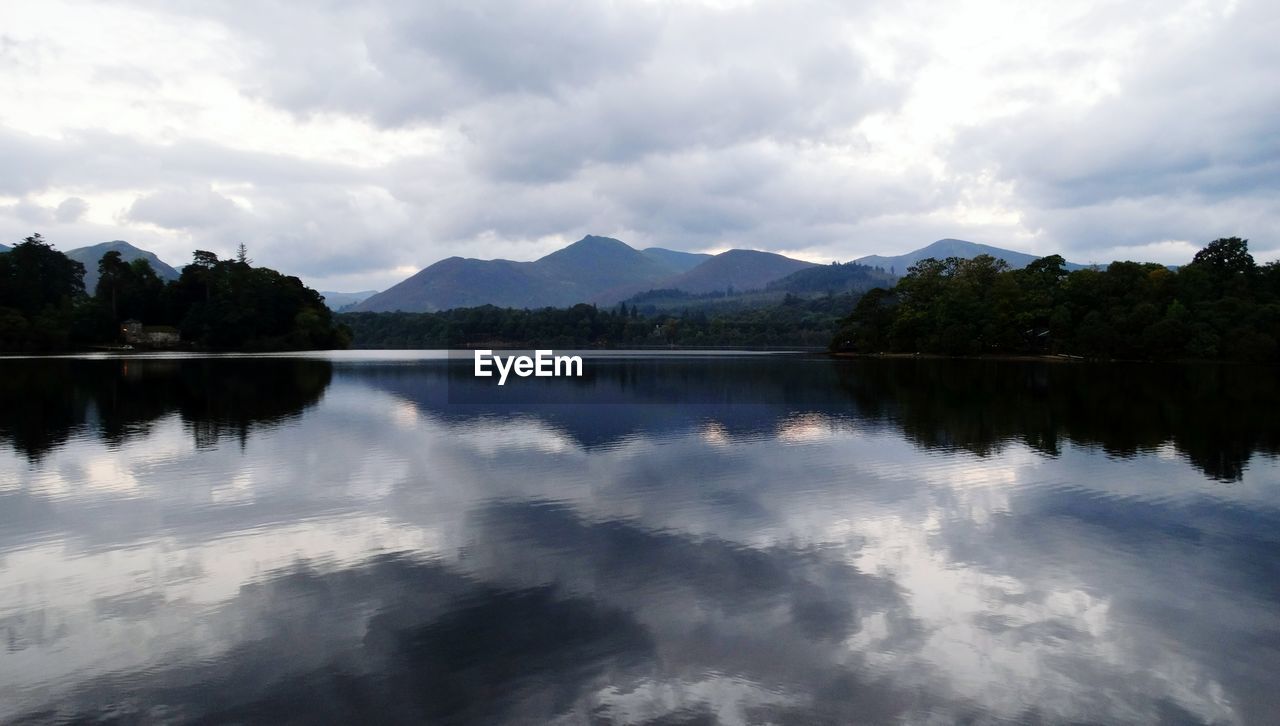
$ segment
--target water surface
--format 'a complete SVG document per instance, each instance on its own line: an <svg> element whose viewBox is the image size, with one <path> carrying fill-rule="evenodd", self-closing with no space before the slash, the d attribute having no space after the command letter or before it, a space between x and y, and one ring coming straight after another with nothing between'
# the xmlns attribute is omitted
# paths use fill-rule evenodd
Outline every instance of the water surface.
<svg viewBox="0 0 1280 726"><path fill-rule="evenodd" d="M1280 709L1280 389L1274 369L895 360L836 361L810 356L621 356L588 358L588 378L479 385L442 354L356 352L313 356L0 359L0 721L157 723L402 722L421 723L1275 723Z"/></svg>

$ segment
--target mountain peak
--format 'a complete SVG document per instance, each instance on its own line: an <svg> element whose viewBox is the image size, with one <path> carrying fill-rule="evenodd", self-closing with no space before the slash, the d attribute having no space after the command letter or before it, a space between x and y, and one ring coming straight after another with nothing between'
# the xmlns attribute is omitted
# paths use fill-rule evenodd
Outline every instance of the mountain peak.
<svg viewBox="0 0 1280 726"><path fill-rule="evenodd" d="M124 262L131 262L136 259L146 259L157 275L164 280L176 280L179 276L178 271L157 257L154 253L137 247L123 240L113 240L71 250L65 253L70 258L82 263L85 268L84 282L86 290L92 293L96 286L98 278L98 263L106 253L114 251L119 253Z"/></svg>
<svg viewBox="0 0 1280 726"><path fill-rule="evenodd" d="M588 235L575 242L548 254L537 260L534 264L566 258L578 258L588 255L621 255L628 256L633 255L640 256L639 252L622 241L612 238L592 235Z"/></svg>
<svg viewBox="0 0 1280 726"><path fill-rule="evenodd" d="M619 240L607 237L588 235L580 240L541 258L531 264L539 274L577 283L589 279L604 289L629 283L656 279L672 272L668 267Z"/></svg>
<svg viewBox="0 0 1280 726"><path fill-rule="evenodd" d="M580 240L570 245L570 247L578 245L599 245L622 246L632 249L629 245L615 238L593 235L586 235Z"/></svg>
<svg viewBox="0 0 1280 726"><path fill-rule="evenodd" d="M760 250L733 248L721 253L715 256L723 260L744 259L761 259L784 258L785 256L776 253Z"/></svg>
<svg viewBox="0 0 1280 726"><path fill-rule="evenodd" d="M935 251L972 250L986 248L988 246L964 240L953 238L943 238L936 241L921 249L921 251Z"/></svg>
<svg viewBox="0 0 1280 726"><path fill-rule="evenodd" d="M123 240L113 240L93 245L78 249L89 250L97 250L101 249L104 253L111 251L128 252L141 252L145 251Z"/></svg>

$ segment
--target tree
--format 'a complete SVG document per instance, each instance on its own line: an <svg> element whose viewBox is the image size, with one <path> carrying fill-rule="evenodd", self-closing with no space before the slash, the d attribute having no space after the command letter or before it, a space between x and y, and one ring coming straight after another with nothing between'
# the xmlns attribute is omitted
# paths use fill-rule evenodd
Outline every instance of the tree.
<svg viewBox="0 0 1280 726"><path fill-rule="evenodd" d="M99 279L95 293L95 297L109 304L112 317L114 321L119 321L118 306L120 287L127 285L131 270L123 260L119 251L112 250L104 254L98 263Z"/></svg>
<svg viewBox="0 0 1280 726"><path fill-rule="evenodd" d="M210 349L307 349L347 347L350 332L335 323L321 296L295 278L266 268L250 267L242 246L237 260L219 260L216 254L198 249L178 280L166 285L145 258L126 263L118 251L107 252L98 262L100 279L92 298L83 295L84 266L53 249L37 233L0 257L0 350L37 350L109 342L116 336L120 319L135 318L151 324L180 325L184 339Z"/></svg>
<svg viewBox="0 0 1280 726"><path fill-rule="evenodd" d="M1237 237L1217 239L1195 254L1191 265L1205 266L1223 276L1230 276L1250 273L1256 269L1255 261L1248 251L1248 240Z"/></svg>
<svg viewBox="0 0 1280 726"><path fill-rule="evenodd" d="M83 279L84 269L82 264L70 259L50 246L37 232L15 246L7 253L0 255L0 307L14 308L30 318L48 309L71 301L84 295Z"/></svg>

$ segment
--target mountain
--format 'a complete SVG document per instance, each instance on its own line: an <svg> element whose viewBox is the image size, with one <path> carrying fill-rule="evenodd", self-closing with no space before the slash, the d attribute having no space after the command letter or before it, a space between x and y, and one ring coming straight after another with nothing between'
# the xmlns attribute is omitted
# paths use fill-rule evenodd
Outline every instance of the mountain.
<svg viewBox="0 0 1280 726"><path fill-rule="evenodd" d="M391 311L424 312L492 304L504 307L524 307L535 306L551 293L523 268L528 264L502 260L483 260L455 257L439 261L401 282L357 304L352 310L379 312Z"/></svg>
<svg viewBox="0 0 1280 726"><path fill-rule="evenodd" d="M357 304L354 311L431 311L490 304L502 307L529 308L570 305L589 301L609 289L650 283L677 274L679 270L616 239L589 235L574 243L532 262L516 262L508 260L484 260L454 257L439 261L398 284Z"/></svg>
<svg viewBox="0 0 1280 726"><path fill-rule="evenodd" d="M0 253L1 253L9 251L10 247L6 245L2 244L0 244Z"/></svg>
<svg viewBox="0 0 1280 726"><path fill-rule="evenodd" d="M337 311L347 306L356 304L370 297L379 291L374 290L369 291L349 292L320 291L320 294L324 297L326 306L332 310Z"/></svg>
<svg viewBox="0 0 1280 726"><path fill-rule="evenodd" d="M689 271L663 282L660 287L680 290L695 294L720 291L761 289L773 282L797 271L817 266L812 263L794 259L773 253L753 250L733 249L714 256Z"/></svg>
<svg viewBox="0 0 1280 726"><path fill-rule="evenodd" d="M872 255L856 259L856 263L872 267L878 267L897 276L904 275L909 267L922 259L933 258L941 260L950 257L971 258L984 254L1003 260L1012 268L1021 268L1040 257L1038 256L967 241L947 238L937 241L923 248L897 256L886 256ZM1070 270L1084 269L1084 265L1067 263L1066 268Z"/></svg>
<svg viewBox="0 0 1280 726"><path fill-rule="evenodd" d="M82 263L85 268L84 283L86 293L93 295L98 279L98 263L107 252L119 251L124 262L131 262L136 259L146 259L160 279L168 281L178 279L179 275L178 271L158 258L154 253L136 247L124 241L118 240L70 250L65 253L69 258Z"/></svg>
<svg viewBox="0 0 1280 726"><path fill-rule="evenodd" d="M672 274L674 268L613 238L588 236L581 240L547 255L531 264L538 274L556 282L580 302L589 298L594 291L663 278Z"/></svg>
<svg viewBox="0 0 1280 726"><path fill-rule="evenodd" d="M642 249L643 254L664 264L677 272L685 272L710 259L712 255L701 253L691 253L656 247Z"/></svg>

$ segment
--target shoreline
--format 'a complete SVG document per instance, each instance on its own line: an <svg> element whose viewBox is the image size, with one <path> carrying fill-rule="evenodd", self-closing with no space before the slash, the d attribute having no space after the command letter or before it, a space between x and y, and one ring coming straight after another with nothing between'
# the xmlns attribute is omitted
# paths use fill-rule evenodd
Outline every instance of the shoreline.
<svg viewBox="0 0 1280 726"><path fill-rule="evenodd" d="M952 355L933 353L883 353L831 352L824 349L798 346L629 346L625 348L577 347L561 348L556 350L587 353L607 353L614 351L689 353L731 352L754 353L785 353L848 360L948 360L1051 363L1067 364L1076 363L1166 365L1224 364L1268 368L1275 368L1273 364L1225 359L1189 359L1157 360L1089 358L1064 354L1012 354ZM364 348L271 350L228 350L181 348L148 348L93 347L75 350L43 351L0 351L0 359L71 358L89 355L105 358L163 357L167 354L182 357L282 356L335 353L438 351L474 352L473 347L443 348ZM488 348L494 351L535 351L538 346Z"/></svg>
<svg viewBox="0 0 1280 726"><path fill-rule="evenodd" d="M862 353L846 352L828 352L829 356L835 358L862 359L879 359L984 360L1034 362L1052 362L1067 363L1100 362L1154 363L1161 362L1192 362L1190 361L1161 361L1114 359L1092 359L1081 356L1062 354L996 354L974 355L953 355L934 353ZM1229 362L1227 361L1211 361L1215 362Z"/></svg>
<svg viewBox="0 0 1280 726"><path fill-rule="evenodd" d="M1225 364L1272 368L1279 367L1274 364L1228 359L1179 359L1161 360L1139 359L1093 358L1064 354L996 354L974 355L951 355L935 353L862 353L846 352L827 352L828 357L847 359L911 359L1025 362L1063 363L1153 364L1157 365L1176 364L1180 365L1193 364Z"/></svg>

